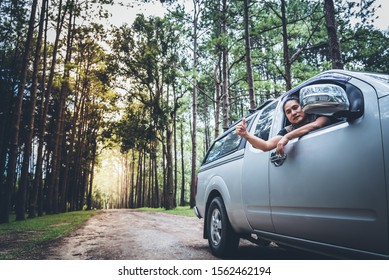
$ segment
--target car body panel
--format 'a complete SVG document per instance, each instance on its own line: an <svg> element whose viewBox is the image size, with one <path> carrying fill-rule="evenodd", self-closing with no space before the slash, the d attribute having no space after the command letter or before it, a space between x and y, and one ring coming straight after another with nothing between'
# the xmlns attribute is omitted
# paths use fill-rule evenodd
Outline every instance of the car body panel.
<svg viewBox="0 0 389 280"><path fill-rule="evenodd" d="M242 202L248 222L252 228L257 229L259 228L266 231L274 231L274 229L271 217L270 199L269 192L269 180L268 176L269 168L269 156L270 152L264 152L255 148L249 143L247 142L245 151L241 181L242 181ZM257 115L254 121L254 124L258 123L258 122L263 110L261 110ZM254 135L255 126L253 125L250 132Z"/></svg>
<svg viewBox="0 0 389 280"><path fill-rule="evenodd" d="M383 149L384 162L385 170L386 192L386 199L388 203L389 201L389 95L387 95L379 100L379 104L381 120L382 137ZM389 202L388 205L388 210L387 217L389 217ZM389 224L388 227L389 229ZM389 235L388 238L389 240Z"/></svg>
<svg viewBox="0 0 389 280"><path fill-rule="evenodd" d="M197 197L202 197L207 199L196 201L196 205L200 211L201 217L206 217L205 206L210 203L211 193L216 192L221 195L225 204L230 206L226 210L235 231L250 230L250 227L246 221L246 218L242 208L240 182L243 159L243 148L222 160L223 164L217 161L209 165L204 169L202 171L202 176L199 176L198 185L206 184L206 188L198 188L198 193ZM219 175L223 173L223 177Z"/></svg>
<svg viewBox="0 0 389 280"><path fill-rule="evenodd" d="M365 102L365 116L351 123L343 123L311 133L286 146L287 159L283 165L278 168L271 164L269 173L271 194L270 201L275 231L280 234L354 248L379 253L388 252L388 244L387 240L388 232L387 207L380 123L377 96L374 89L368 85L358 83L359 88L363 87ZM369 242L361 242L360 235L364 237Z"/></svg>

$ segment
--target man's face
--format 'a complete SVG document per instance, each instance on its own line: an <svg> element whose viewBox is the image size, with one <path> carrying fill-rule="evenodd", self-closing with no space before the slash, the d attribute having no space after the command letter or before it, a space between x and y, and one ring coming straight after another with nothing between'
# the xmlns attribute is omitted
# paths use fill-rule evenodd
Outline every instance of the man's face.
<svg viewBox="0 0 389 280"><path fill-rule="evenodd" d="M293 124L298 124L305 119L305 114L302 109L298 101L296 100L289 100L291 101L287 101L284 105L284 111L286 116L292 125Z"/></svg>

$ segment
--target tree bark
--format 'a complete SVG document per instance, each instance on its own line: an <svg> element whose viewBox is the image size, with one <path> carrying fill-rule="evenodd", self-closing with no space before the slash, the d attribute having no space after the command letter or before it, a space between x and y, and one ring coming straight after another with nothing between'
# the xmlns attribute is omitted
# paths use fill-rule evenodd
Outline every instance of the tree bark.
<svg viewBox="0 0 389 280"><path fill-rule="evenodd" d="M286 5L285 0L281 0L281 14L282 28L283 46L284 66L284 77L286 84L286 91L289 91L292 87L292 82L291 65L289 51L289 47L287 26L286 9Z"/></svg>
<svg viewBox="0 0 389 280"><path fill-rule="evenodd" d="M229 115L230 106L229 101L229 83L228 81L229 77L228 72L229 68L228 63L228 52L229 54L228 46L223 45L222 48L222 105L223 125L224 132L228 129L230 124ZM228 10L227 5L227 0L222 0L222 27L221 32L222 36L227 36L227 14Z"/></svg>
<svg viewBox="0 0 389 280"><path fill-rule="evenodd" d="M173 143L173 135L171 127L169 123L167 126L166 137L166 169L166 182L165 205L165 209L169 210L174 208L174 200L173 181L173 165L172 167L173 159L172 149Z"/></svg>
<svg viewBox="0 0 389 280"><path fill-rule="evenodd" d="M344 66L341 54L341 49L339 41L337 34L337 26L335 16L335 9L333 0L324 0L324 10L326 25L329 43L329 52L332 63L332 69L343 69Z"/></svg>
<svg viewBox="0 0 389 280"><path fill-rule="evenodd" d="M197 105L198 85L197 76L198 56L197 51L198 45L197 47L198 27L198 22L200 11L200 4L201 0L193 0L194 7L193 22L193 68L194 73L193 80L192 112L192 150L191 173L191 177L190 200L190 207L194 207L195 205L196 176L197 168L197 132L196 134L197 128Z"/></svg>
<svg viewBox="0 0 389 280"><path fill-rule="evenodd" d="M184 137L183 127L183 123L181 120L180 125L180 131L181 135L180 139L181 161L181 191L180 202L180 206L184 206L185 204L185 172L184 153L184 142L183 135Z"/></svg>
<svg viewBox="0 0 389 280"><path fill-rule="evenodd" d="M215 132L214 137L215 139L219 136L220 132L220 112L221 92L220 69L221 67L221 52L220 54L219 52L217 61L214 70L215 90L215 101L216 99L215 108Z"/></svg>
<svg viewBox="0 0 389 280"><path fill-rule="evenodd" d="M87 204L87 210L91 210L92 209L93 199L93 188L94 176L95 164L97 156L97 144L95 140L92 144L92 155L90 171L89 187L88 191L87 200L86 206ZM125 183L126 191L126 197L125 203L126 203L125 207L127 207L128 195L127 197L128 186L128 182L127 178ZM127 172L127 166L128 156L126 153L126 169L125 169Z"/></svg>
<svg viewBox="0 0 389 280"><path fill-rule="evenodd" d="M173 129L173 142L174 148L173 146L174 152L174 207L178 206L177 205L177 201L178 177L178 172L177 145L177 120L176 116L177 114L176 112L178 107L178 103L176 95L176 88L174 82L173 84L173 89L174 105L174 109L172 113Z"/></svg>
<svg viewBox="0 0 389 280"><path fill-rule="evenodd" d="M134 185L135 179L135 151L133 148L132 153L130 168L131 175L130 184L130 189L129 206L130 208L134 208L134 195L135 183Z"/></svg>
<svg viewBox="0 0 389 280"><path fill-rule="evenodd" d="M255 109L256 105L255 103L254 88L254 82L252 65L251 56L251 45L250 41L249 22L249 0L244 0L244 18L245 40L245 49L246 61L247 75L247 79L249 95L250 107L251 109Z"/></svg>

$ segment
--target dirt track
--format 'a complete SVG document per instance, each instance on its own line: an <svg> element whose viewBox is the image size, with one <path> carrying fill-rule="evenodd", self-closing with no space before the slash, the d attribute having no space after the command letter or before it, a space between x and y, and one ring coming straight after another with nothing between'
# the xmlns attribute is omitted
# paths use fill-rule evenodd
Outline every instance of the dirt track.
<svg viewBox="0 0 389 280"><path fill-rule="evenodd" d="M203 221L193 217L187 217L155 212L147 212L125 209L119 210L105 210L89 219L82 227L63 238L55 240L43 248L38 258L50 260L211 260L216 259L209 250L207 240L202 238ZM235 259L320 259L320 256L297 251L286 250L271 244L269 247L259 247L242 239Z"/></svg>
<svg viewBox="0 0 389 280"><path fill-rule="evenodd" d="M70 260L74 259L115 260L129 259L133 260L140 259L158 260L165 259L214 259L208 249L207 241L202 238L202 221L194 217L188 217L171 215L162 213L147 212L121 209L123 210L106 210L94 216L79 229L64 238L60 239L53 243L45 250L43 259L53 259Z"/></svg>

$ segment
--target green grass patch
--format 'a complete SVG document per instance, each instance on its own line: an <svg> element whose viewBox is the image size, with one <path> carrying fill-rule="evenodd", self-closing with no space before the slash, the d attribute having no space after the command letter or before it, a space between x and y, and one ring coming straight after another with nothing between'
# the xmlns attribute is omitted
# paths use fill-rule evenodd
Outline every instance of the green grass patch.
<svg viewBox="0 0 389 280"><path fill-rule="evenodd" d="M195 216L193 208L191 208L188 206L179 206L173 209L167 210L163 208L138 208L137 210L152 212L161 212L169 214L185 216Z"/></svg>
<svg viewBox="0 0 389 280"><path fill-rule="evenodd" d="M51 215L47 215L23 221L19 221L11 220L11 222L7 224L0 224L0 259L19 259L27 253L32 256L40 247L44 243L54 239L65 235L79 227L83 223L89 219L93 215L97 213L97 211L77 211L73 212L69 212Z"/></svg>

